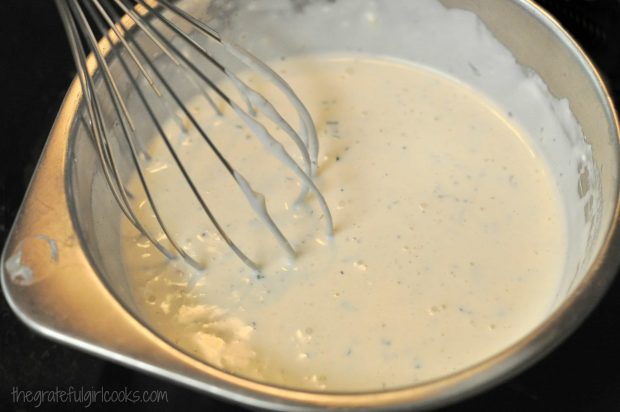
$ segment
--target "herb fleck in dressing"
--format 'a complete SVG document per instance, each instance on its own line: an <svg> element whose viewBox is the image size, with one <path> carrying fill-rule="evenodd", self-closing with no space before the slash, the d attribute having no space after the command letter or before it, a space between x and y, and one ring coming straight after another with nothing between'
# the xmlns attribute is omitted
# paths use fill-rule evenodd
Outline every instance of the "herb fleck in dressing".
<svg viewBox="0 0 620 412"><path fill-rule="evenodd" d="M131 274L135 298L145 318L171 341L209 363L240 375L282 385L323 390L361 390L397 387L436 378L471 365L503 349L528 332L546 315L558 286L566 254L564 210L547 165L512 118L474 90L438 72L392 60L360 55L311 55L272 63L311 111L321 140L317 184L330 206L336 227L333 239L326 237L321 209L312 194L300 208L293 204L300 187L297 179L235 123L209 114L208 105L195 99L210 133L230 161L266 196L271 215L299 253L292 264L247 205L235 182L222 170L196 134L189 133L178 147L215 215L241 248L263 265L262 276L255 276L225 245L181 184L175 167L156 168L148 175L162 213L177 217L169 223L192 255L207 265L206 273L195 273L183 265L164 261L147 242L136 242L136 231L124 222L125 263ZM285 97L272 90L264 79L248 78L249 84L289 116ZM172 164L162 144L158 141L150 150L154 164ZM174 134L177 122L166 125ZM289 151L301 160L292 144ZM144 206L138 213L150 214Z"/></svg>

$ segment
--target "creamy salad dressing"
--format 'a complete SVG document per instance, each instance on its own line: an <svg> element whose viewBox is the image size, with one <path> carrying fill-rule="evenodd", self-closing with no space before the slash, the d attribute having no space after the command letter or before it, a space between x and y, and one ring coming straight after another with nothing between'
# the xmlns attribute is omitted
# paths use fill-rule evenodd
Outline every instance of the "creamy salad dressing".
<svg viewBox="0 0 620 412"><path fill-rule="evenodd" d="M578 285L590 265L601 239L595 240L600 229L601 206L600 174L592 159L591 149L578 122L572 112L568 100L551 88L555 80L548 86L538 73L516 58L475 13L457 7L476 9L476 2L444 0L392 0L388 1L366 0L211 0L206 8L194 7L198 14L203 9L205 18L227 37L239 43L268 62L284 56L318 53L362 52L372 55L385 55L430 67L462 81L490 98L501 113L512 115L537 151L549 164L554 181L562 197L568 220L567 235L569 240L565 274L557 291L555 307ZM562 77L567 74L559 70L552 77ZM187 0L185 4L197 6L197 1Z"/></svg>
<svg viewBox="0 0 620 412"><path fill-rule="evenodd" d="M260 274L249 270L223 242L184 185L163 144L150 146L149 181L158 204L189 253L208 267L201 274L179 262L168 262L125 221L123 225L125 260L137 303L147 321L169 340L207 362L237 374L277 384L323 390L363 390L402 386L447 375L489 357L522 337L549 313L566 261L566 220L558 190L544 157L515 120L471 87L431 69L368 55L339 54L290 58L270 63L294 89L309 110L318 129L320 146L317 185L334 214L335 236L326 236L324 214L312 193L300 207L293 205L301 184L294 174L263 149L259 140L223 106L224 118L213 114L207 102L197 97L190 105L232 164L266 197L269 211L299 255L292 263L252 211L238 187L191 128L185 133L172 119L165 129L179 136L178 148L208 203L233 240L263 267ZM285 96L274 90L266 79L245 76L248 83L290 118L295 118ZM271 129L303 168L303 160L294 144L277 128ZM146 221L151 213L143 202L137 202ZM132 193L140 193L135 179L130 185Z"/></svg>

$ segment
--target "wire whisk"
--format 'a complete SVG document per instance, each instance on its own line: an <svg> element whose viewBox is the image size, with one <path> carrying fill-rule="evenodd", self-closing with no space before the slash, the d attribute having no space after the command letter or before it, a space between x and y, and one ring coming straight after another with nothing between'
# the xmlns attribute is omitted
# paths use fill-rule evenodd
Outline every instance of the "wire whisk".
<svg viewBox="0 0 620 412"><path fill-rule="evenodd" d="M152 122L191 191L221 237L241 260L253 270L260 271L259 266L241 250L227 234L199 191L163 126L164 119L153 106L154 99L160 99L171 118L179 109L197 131L238 186L256 215L261 218L284 251L293 259L296 251L270 216L264 196L255 191L250 183L220 151L201 123L183 101L179 93L154 62L147 48L155 48L159 54L180 69L188 83L201 89L213 109L218 111L214 98L223 101L260 141L262 145L297 176L303 187L297 201L303 200L310 191L314 194L322 210L328 235L333 233L333 222L327 203L312 179L317 170L318 140L310 114L291 88L277 73L247 51L220 36L217 31L168 0L55 0L70 43L88 117L87 128L93 140L104 176L121 211L136 229L169 259L181 258L198 270L203 270L204 266L188 253L170 231L166 220L160 211L145 176L145 162L150 158L137 133L136 120L122 92L125 87L131 87ZM231 66L231 61L265 77L285 95L299 118L299 132L292 126L269 101L237 76ZM113 139L121 139L129 151L131 165L144 191L146 201L154 216L159 230L149 229L138 217L131 200L135 197L127 188L120 169L121 160L111 147L120 144ZM280 127L302 155L301 165L270 132L261 119L266 119ZM212 70L228 78L242 98L243 103L236 103L213 79ZM108 59L113 53L129 82L123 85L111 68ZM102 107L103 93L112 103L115 120L113 125L105 118ZM176 43L194 51L210 64L209 70L186 55ZM95 33L93 26L106 38L111 50L104 50ZM89 67L86 49L91 52L96 64L96 71ZM150 44L136 41L135 31L141 32ZM148 83L150 96L139 85L139 78ZM207 47L194 39L196 32L204 37ZM163 26L173 35L172 39L161 30ZM112 133L114 127L121 133Z"/></svg>

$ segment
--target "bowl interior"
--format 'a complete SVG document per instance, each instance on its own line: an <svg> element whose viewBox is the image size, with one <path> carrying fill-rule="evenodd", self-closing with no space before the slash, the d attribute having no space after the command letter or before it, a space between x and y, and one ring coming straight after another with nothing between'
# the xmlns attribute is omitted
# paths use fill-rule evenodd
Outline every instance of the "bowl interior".
<svg viewBox="0 0 620 412"><path fill-rule="evenodd" d="M265 2L218 0L207 2L185 0L182 4L196 16L207 21L226 36L266 61L305 53L362 52L410 61L442 71L483 92L516 118L530 134L551 165L566 208L569 242L569 250L563 279L556 292L555 304L549 311L550 317L577 288L588 288L594 280L587 276L603 245L613 221L617 201L618 141L614 118L599 79L574 44L540 11L524 1L444 0L440 4L433 1L394 0L389 2L365 2L362 8L357 0L272 0ZM68 172L72 190L71 198L83 244L100 276L117 298L136 317L164 336L142 316L134 298L122 259L120 223L124 218L107 185L86 123L84 107L76 115L72 131L71 156ZM532 105L521 104L517 85L525 79L536 85L533 91L535 111L560 132L556 141L541 139L538 117L531 115ZM478 47L475 36L482 30L488 30L505 47L506 55L490 55ZM131 98L129 77L124 76L116 54L110 52L109 59L113 72L118 74L120 90L126 94L129 106L137 103ZM130 158L119 149L119 170L124 179L129 179L132 168ZM369 12L374 13L381 34L361 29ZM444 25L432 38L433 44L429 44L430 19L440 15ZM102 99L103 116L114 128L114 111L110 100ZM317 17L328 29L324 35L314 32ZM156 48L145 46L145 52L157 59L163 58ZM179 83L180 94L190 96L196 91ZM482 75L471 67L484 67L490 65L496 68ZM459 20L463 32L449 30L450 22ZM97 76L98 87L103 94L102 76ZM466 10L470 13L452 13L453 8ZM153 131L144 130L144 135L153 135ZM497 85L508 85L508 92ZM143 35L135 34L138 42Z"/></svg>

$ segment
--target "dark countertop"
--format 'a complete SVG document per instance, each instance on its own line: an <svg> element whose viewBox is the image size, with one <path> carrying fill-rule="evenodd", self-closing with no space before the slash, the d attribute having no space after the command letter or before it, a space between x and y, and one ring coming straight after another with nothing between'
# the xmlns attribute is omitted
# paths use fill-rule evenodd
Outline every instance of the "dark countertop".
<svg viewBox="0 0 620 412"><path fill-rule="evenodd" d="M0 126L0 248L3 244L57 111L74 72L65 37L53 4L50 0L4 0L0 44L0 83L4 90ZM488 392L460 404L444 409L445 412L484 411L620 411L620 332L620 281L616 281L596 310L574 334L551 354L522 374ZM122 405L128 407L155 410L234 410L238 408L168 382L139 373L57 344L36 335L19 322L0 295L0 410L35 410L35 404L13 403L12 394L13 388L36 390L74 387L141 390L164 390L169 401L146 405ZM582 44L606 76L620 102L620 0L539 0L558 17ZM38 410L81 409L85 405L44 403ZM96 403L87 408L92 410L109 409L111 405Z"/></svg>

